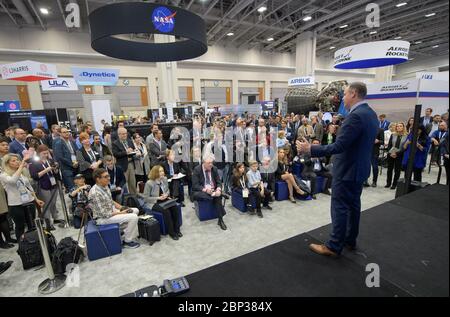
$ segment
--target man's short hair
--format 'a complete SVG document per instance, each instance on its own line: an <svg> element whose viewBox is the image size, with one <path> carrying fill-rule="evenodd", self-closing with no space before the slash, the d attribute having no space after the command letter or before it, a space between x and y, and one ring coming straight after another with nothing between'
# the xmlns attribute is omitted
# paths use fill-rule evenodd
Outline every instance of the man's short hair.
<svg viewBox="0 0 450 317"><path fill-rule="evenodd" d="M385 119L387 117L386 114L382 114L378 117Z"/></svg>
<svg viewBox="0 0 450 317"><path fill-rule="evenodd" d="M104 173L108 173L106 169L102 168L100 168L96 169L93 173L93 178L95 182L99 179L101 178L101 177Z"/></svg>
<svg viewBox="0 0 450 317"><path fill-rule="evenodd" d="M349 85L349 89L354 91L358 96L360 99L364 99L367 97L367 93L368 93L366 84L362 82L354 82Z"/></svg>
<svg viewBox="0 0 450 317"><path fill-rule="evenodd" d="M107 162L114 161L114 157L110 155L106 155L105 157L104 155L103 161Z"/></svg>

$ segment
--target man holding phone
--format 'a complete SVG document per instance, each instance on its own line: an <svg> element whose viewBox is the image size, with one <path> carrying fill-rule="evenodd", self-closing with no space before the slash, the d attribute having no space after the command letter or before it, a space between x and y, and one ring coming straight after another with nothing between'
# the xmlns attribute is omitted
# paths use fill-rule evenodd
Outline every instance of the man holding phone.
<svg viewBox="0 0 450 317"><path fill-rule="evenodd" d="M124 247L133 249L137 248L141 245L134 241L138 235L138 218L139 210L136 208L129 208L121 205L113 200L109 186L110 180L110 176L107 170L101 168L94 170L93 177L96 184L95 184L90 191L88 196L90 205L93 212L93 216L98 225L103 225L117 223L122 227L125 226L123 238Z"/></svg>

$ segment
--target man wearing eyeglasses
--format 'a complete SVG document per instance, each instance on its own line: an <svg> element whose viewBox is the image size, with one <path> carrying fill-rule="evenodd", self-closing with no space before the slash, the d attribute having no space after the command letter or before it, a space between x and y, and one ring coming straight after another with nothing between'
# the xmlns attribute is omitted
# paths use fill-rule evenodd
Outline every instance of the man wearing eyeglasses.
<svg viewBox="0 0 450 317"><path fill-rule="evenodd" d="M109 190L110 176L108 171L102 168L94 170L93 177L96 184L93 186L89 193L88 199L93 213L93 217L98 225L102 225L118 223L121 228L125 227L122 239L125 248L135 249L141 245L134 241L138 236L138 218L139 210L136 208L130 208L122 206L118 202L113 201L110 189Z"/></svg>

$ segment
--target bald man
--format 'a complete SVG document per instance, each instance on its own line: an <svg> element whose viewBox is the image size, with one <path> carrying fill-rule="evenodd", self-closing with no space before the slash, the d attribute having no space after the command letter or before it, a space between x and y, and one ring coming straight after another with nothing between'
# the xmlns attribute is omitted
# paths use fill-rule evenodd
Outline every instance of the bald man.
<svg viewBox="0 0 450 317"><path fill-rule="evenodd" d="M23 129L17 128L14 133L14 141L9 144L9 152L13 154L18 154L22 159L23 157L23 152L27 150L26 140L27 136L26 132Z"/></svg>
<svg viewBox="0 0 450 317"><path fill-rule="evenodd" d="M128 131L124 128L119 128L117 131L118 139L113 142L112 147L113 154L116 159L118 165L123 169L128 187L129 192L132 194L136 194L137 192L136 188L135 167L135 158L136 156L135 151L135 147L132 141L128 137Z"/></svg>

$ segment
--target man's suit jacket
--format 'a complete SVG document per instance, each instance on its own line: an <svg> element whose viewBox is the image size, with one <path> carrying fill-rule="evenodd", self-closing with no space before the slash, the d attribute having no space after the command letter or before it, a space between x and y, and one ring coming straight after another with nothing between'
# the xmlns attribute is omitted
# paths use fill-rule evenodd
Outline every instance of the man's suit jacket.
<svg viewBox="0 0 450 317"><path fill-rule="evenodd" d="M170 169L168 161L165 161L162 166L164 168L165 174L168 179L171 179L173 176L170 175ZM174 162L173 165L174 175L181 173L181 167L179 163Z"/></svg>
<svg viewBox="0 0 450 317"><path fill-rule="evenodd" d="M117 140L113 142L112 148L113 154L116 159L116 164L120 166L124 172L127 172L128 168L129 158L128 154L124 146L121 141L118 138ZM135 151L135 147L133 143L130 139L127 139L127 143L129 148L131 148Z"/></svg>
<svg viewBox="0 0 450 317"><path fill-rule="evenodd" d="M305 130L305 125L304 127L303 125L298 128L297 137L297 139L302 139L303 137L308 138L315 138L315 135L314 130L311 125L306 126L306 133Z"/></svg>
<svg viewBox="0 0 450 317"><path fill-rule="evenodd" d="M22 159L23 157L22 151L27 150L27 148L23 146L17 140L13 140L9 145L9 152L13 154L18 154Z"/></svg>
<svg viewBox="0 0 450 317"><path fill-rule="evenodd" d="M151 165L152 167L156 165L162 165L166 160L166 152L168 148L166 142L163 140L161 140L161 148L158 144L154 139L150 144L149 148L149 152ZM159 159L157 158L161 156L163 156L163 158Z"/></svg>
<svg viewBox="0 0 450 317"><path fill-rule="evenodd" d="M314 169L315 165L313 161L312 162L312 157L309 155L304 155L303 157L305 161L304 166L302 173L304 175L312 173L315 173ZM327 169L325 167L326 158L324 157L320 157L319 159L321 166L321 171L327 171Z"/></svg>
<svg viewBox="0 0 450 317"><path fill-rule="evenodd" d="M71 153L65 141L61 138L57 139L55 139L53 143L53 154L55 159L60 165L61 170L70 170L70 171L74 170L73 166ZM69 141L74 151L74 155L76 155L77 148L76 144L72 141Z"/></svg>
<svg viewBox="0 0 450 317"><path fill-rule="evenodd" d="M370 174L371 160L373 147L379 128L379 122L376 114L370 107L365 103L360 105L347 116L339 131L337 139L335 143L327 146L311 146L311 157L323 157L335 155L333 169L333 176L335 181L342 181L358 183L362 183L369 178Z"/></svg>
<svg viewBox="0 0 450 317"><path fill-rule="evenodd" d="M384 139L384 130L381 128L379 128L378 131L376 138L378 141L379 139L379 143L375 144L374 143L373 150L373 156L374 156L378 157L380 154L380 149L382 145L384 145L385 140Z"/></svg>
<svg viewBox="0 0 450 317"><path fill-rule="evenodd" d="M383 131L387 131L388 130L391 123L389 121L385 120L382 124L380 120L379 123L379 128L383 129Z"/></svg>
<svg viewBox="0 0 450 317"><path fill-rule="evenodd" d="M204 166L200 165L194 169L192 177L192 188L193 192L202 192L204 188L205 182L205 176L203 172L203 167ZM214 183L216 188L222 187L222 183L217 168L213 166L211 172L211 178Z"/></svg>
<svg viewBox="0 0 450 317"><path fill-rule="evenodd" d="M424 116L425 117L421 117L420 120L420 125L424 125L424 126L428 125L428 124L433 122L433 117L431 117L429 118L429 122L425 122L426 117Z"/></svg>
<svg viewBox="0 0 450 317"><path fill-rule="evenodd" d="M316 135L313 137L321 142L322 142L323 137L324 133L324 129L322 124L318 123L313 127L314 134Z"/></svg>

